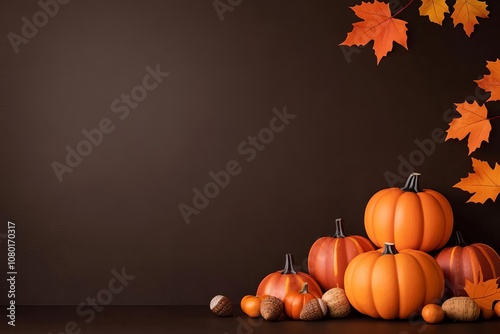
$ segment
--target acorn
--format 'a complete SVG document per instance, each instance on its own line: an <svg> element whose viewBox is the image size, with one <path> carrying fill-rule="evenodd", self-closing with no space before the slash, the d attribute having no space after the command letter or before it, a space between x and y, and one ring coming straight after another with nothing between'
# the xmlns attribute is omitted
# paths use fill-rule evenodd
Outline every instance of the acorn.
<svg viewBox="0 0 500 334"><path fill-rule="evenodd" d="M299 316L301 320L318 320L326 316L328 312L328 307L325 301L320 298L316 298L309 301L303 308Z"/></svg>
<svg viewBox="0 0 500 334"><path fill-rule="evenodd" d="M269 296L264 299L261 303L260 310L262 317L266 320L271 321L275 321L279 319L282 315L284 310L284 306L282 300L273 296Z"/></svg>
<svg viewBox="0 0 500 334"><path fill-rule="evenodd" d="M233 309L231 301L226 297L222 295L218 295L214 297L213 297L210 303L210 308L213 313L218 316L223 317L229 317L233 315Z"/></svg>
<svg viewBox="0 0 500 334"><path fill-rule="evenodd" d="M337 318L341 318L345 317L350 313L351 307L344 290L341 288L332 288L324 293L321 300L325 301L328 307L328 313L330 317Z"/></svg>

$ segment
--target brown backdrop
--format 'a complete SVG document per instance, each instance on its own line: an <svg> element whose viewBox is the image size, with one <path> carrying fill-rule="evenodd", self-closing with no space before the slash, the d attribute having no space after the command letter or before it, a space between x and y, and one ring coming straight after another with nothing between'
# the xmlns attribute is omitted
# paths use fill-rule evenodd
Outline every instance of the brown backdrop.
<svg viewBox="0 0 500 334"><path fill-rule="evenodd" d="M363 210L371 195L388 185L384 172L398 173L400 159L419 161L423 185L440 191L452 202L457 225L471 242L485 242L500 250L499 203L465 204L469 194L451 187L472 170L465 142L453 141L435 144L434 152L419 157L416 140L427 142L435 129L447 129L446 111L476 92L475 79L486 73L486 61L499 58L500 5L489 0L490 19L482 19L470 39L460 27L454 29L448 16L443 28L418 15L418 1L399 16L409 22L408 52L398 45L378 67L371 47L352 49L338 47L357 18L349 8L361 1L243 1L220 19L211 1L72 1L62 6L16 54L7 36L11 32L21 35L24 17L31 21L40 8L36 1L0 1L1 62L2 72L0 115L0 203L3 227L7 219L17 222L18 299L19 304L78 304L107 286L113 268L137 276L112 302L116 304L206 304L215 293L227 294L236 302L245 294L254 293L261 278L282 266L285 252L293 252L297 263L304 266L309 247L320 236L332 233L333 218L344 217L350 234L364 234ZM202 189L211 179L209 172L223 170L232 159L239 164L239 174L231 176L230 183L186 224L177 206L182 203L192 206L193 188ZM74 149L85 138L81 130L93 130L107 117L114 128L60 183L51 165L54 161L65 163L66 145ZM110 105L123 94L144 94L140 87L149 65L153 70L158 63L161 71L171 73L122 120L125 110L114 113ZM281 113L286 105L287 112L296 116L281 132L261 134L268 144L248 163L251 153L238 152L249 148L248 136L255 136L272 121L274 107ZM498 161L500 124L494 124L491 139L473 155L481 160ZM491 104L490 113L500 115L498 104ZM126 106L120 100L115 108Z"/></svg>

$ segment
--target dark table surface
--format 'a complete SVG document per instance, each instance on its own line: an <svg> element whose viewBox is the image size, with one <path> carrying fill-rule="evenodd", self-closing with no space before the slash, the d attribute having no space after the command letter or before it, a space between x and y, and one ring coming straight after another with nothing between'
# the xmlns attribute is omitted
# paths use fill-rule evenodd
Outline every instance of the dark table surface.
<svg viewBox="0 0 500 334"><path fill-rule="evenodd" d="M100 312L96 312L93 320L89 314L82 316L78 314L74 306L25 306L17 308L16 327L6 326L6 318L2 319L0 333L26 333L35 334L40 333L51 334L114 333L190 333L219 334L298 333L332 333L409 334L431 334L452 333L456 334L475 333L479 334L500 333L500 319L490 320L481 320L471 323L455 323L447 322L436 325L427 325L421 319L390 321L374 319L357 314L353 314L344 319L327 319L315 322L295 321L290 320L277 322L267 322L261 319L252 319L243 314L240 309L236 307L235 316L227 318L219 318L212 314L207 306L107 306Z"/></svg>

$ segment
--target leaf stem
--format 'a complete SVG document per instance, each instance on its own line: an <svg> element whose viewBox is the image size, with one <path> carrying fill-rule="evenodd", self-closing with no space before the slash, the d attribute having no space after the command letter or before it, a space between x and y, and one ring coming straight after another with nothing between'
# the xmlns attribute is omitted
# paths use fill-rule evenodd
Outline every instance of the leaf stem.
<svg viewBox="0 0 500 334"><path fill-rule="evenodd" d="M408 4L407 4L402 8L396 12L396 13L392 15L393 19L395 17L403 11L408 7L414 2L414 0L410 0Z"/></svg>
<svg viewBox="0 0 500 334"><path fill-rule="evenodd" d="M500 116L497 116L489 118L489 120L499 119L500 117Z"/></svg>

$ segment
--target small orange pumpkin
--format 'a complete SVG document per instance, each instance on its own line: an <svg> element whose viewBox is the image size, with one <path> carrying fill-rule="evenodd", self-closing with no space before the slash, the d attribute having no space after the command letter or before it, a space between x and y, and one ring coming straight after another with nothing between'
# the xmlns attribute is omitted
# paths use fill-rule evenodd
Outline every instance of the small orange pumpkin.
<svg viewBox="0 0 500 334"><path fill-rule="evenodd" d="M361 254L354 258L348 266L345 275L345 291L351 305L360 312L375 318L393 319L397 318L406 319L426 305L440 300L444 291L444 278L443 273L435 259L422 251L406 249L398 252L392 243L386 243L383 252L377 251L372 251Z"/></svg>
<svg viewBox="0 0 500 334"><path fill-rule="evenodd" d="M500 276L500 257L493 248L485 244L479 243L468 245L464 240L460 232L456 231L456 246L443 249L437 256L436 259L443 271L447 287L447 297L462 296L468 296L464 288L466 279L476 284L478 280L480 270L484 281L495 278Z"/></svg>
<svg viewBox="0 0 500 334"><path fill-rule="evenodd" d="M281 271L274 272L266 276L259 284L256 295L259 296L266 295L273 296L282 300L289 291L298 291L302 288L304 283L308 283L310 292L321 296L322 292L320 287L316 281L309 275L303 272L296 272L293 267L293 258L291 254L286 254L285 268Z"/></svg>
<svg viewBox="0 0 500 334"><path fill-rule="evenodd" d="M247 295L242 298L242 299L240 303L241 308L244 313L253 318L257 318L261 315L260 310L261 303L263 299L263 298L257 296Z"/></svg>
<svg viewBox="0 0 500 334"><path fill-rule="evenodd" d="M283 300L286 315L291 318L296 320L300 319L300 315L305 305L310 301L316 298L320 298L321 294L317 295L313 293L309 293L308 288L308 284L306 281L300 291L291 291L286 294Z"/></svg>
<svg viewBox="0 0 500 334"><path fill-rule="evenodd" d="M344 276L345 270L350 261L358 255L367 251L375 250L374 246L369 240L364 237L355 235L350 236L346 236L344 232L342 218L335 219L336 229L335 234L331 237L323 237L315 241L310 250L308 258L308 267L310 275L315 278L324 290L328 290L332 288L344 288Z"/></svg>
<svg viewBox="0 0 500 334"><path fill-rule="evenodd" d="M496 303L493 310L494 310L497 316L500 317L500 301L496 302Z"/></svg>
<svg viewBox="0 0 500 334"><path fill-rule="evenodd" d="M422 317L427 323L434 324L442 322L444 318L445 314L443 310L439 305L435 304L427 304L422 310Z"/></svg>
<svg viewBox="0 0 500 334"><path fill-rule="evenodd" d="M413 173L409 177L404 187L400 189L395 187L382 190L373 195L366 207L364 219L367 235L374 244L380 247L386 242L395 243L397 250L412 249L428 252L444 247L451 235L453 227L453 215L451 206L445 197L436 191L429 189L422 190L419 185L419 173Z"/></svg>
<svg viewBox="0 0 500 334"><path fill-rule="evenodd" d="M493 318L496 314L494 310L486 309L481 309L481 315L482 319L488 320Z"/></svg>

